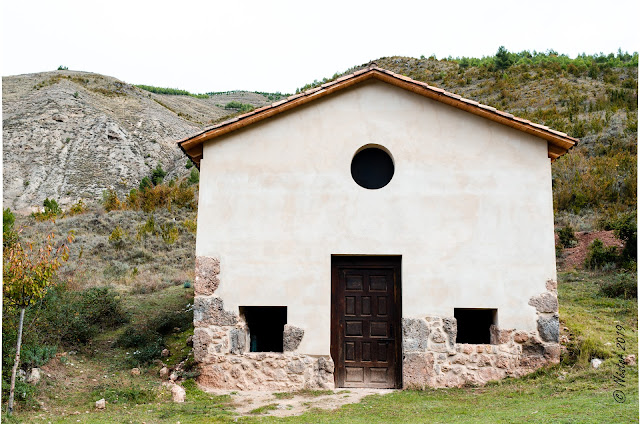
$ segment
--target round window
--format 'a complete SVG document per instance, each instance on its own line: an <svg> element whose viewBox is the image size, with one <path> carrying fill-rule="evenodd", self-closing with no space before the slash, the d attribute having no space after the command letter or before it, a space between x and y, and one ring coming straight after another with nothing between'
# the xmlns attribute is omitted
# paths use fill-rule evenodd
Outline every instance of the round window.
<svg viewBox="0 0 640 424"><path fill-rule="evenodd" d="M385 150L375 147L367 147L357 152L352 160L351 167L351 173L354 180L358 185L368 189L378 189L387 185L391 180L394 174L394 164L392 158Z"/></svg>

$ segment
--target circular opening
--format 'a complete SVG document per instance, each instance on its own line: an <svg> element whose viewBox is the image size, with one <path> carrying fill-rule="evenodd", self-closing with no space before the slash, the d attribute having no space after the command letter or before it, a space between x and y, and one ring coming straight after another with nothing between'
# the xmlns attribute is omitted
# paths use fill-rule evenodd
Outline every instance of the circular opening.
<svg viewBox="0 0 640 424"><path fill-rule="evenodd" d="M378 189L387 185L391 180L394 174L394 164L392 158L385 150L375 147L366 147L355 154L352 160L351 167L351 173L354 180L358 185L368 189Z"/></svg>

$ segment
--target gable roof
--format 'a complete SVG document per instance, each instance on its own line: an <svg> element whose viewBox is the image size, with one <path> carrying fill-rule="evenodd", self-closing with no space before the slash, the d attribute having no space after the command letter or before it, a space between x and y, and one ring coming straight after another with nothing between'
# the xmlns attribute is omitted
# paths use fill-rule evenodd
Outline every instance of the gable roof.
<svg viewBox="0 0 640 424"><path fill-rule="evenodd" d="M225 121L213 126L206 128L200 132L178 141L180 147L198 167L203 151L203 143L223 135L266 119L278 114L352 86L370 79L376 79L421 95L493 121L541 138L548 142L548 157L553 161L577 144L579 140L566 134L547 127L496 109L492 107L410 78L378 67L374 64L368 67L341 77L314 88Z"/></svg>

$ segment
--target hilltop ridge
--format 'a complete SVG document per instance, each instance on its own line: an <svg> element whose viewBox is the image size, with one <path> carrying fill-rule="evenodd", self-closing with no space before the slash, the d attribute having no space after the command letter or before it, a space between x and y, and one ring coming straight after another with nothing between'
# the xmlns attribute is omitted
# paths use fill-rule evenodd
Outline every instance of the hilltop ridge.
<svg viewBox="0 0 640 424"><path fill-rule="evenodd" d="M168 173L167 178L187 176L186 159L176 146L175 141L252 107L260 107L278 100L284 95L238 91L195 96L182 90L130 85L115 78L88 72L62 70L32 74L3 77L3 165L4 205L20 212L28 212L40 206L46 197L56 198L64 208L80 198L91 201L99 200L104 189L113 188L120 194L128 193L159 163ZM500 49L495 57L446 59L399 57L383 57L373 61L380 67L444 89L566 133L581 140L579 146L553 164L554 200L557 221L567 214L582 229L593 227L595 219L635 210L637 195L637 54L583 55L573 60L556 53L511 53ZM308 89L368 65L364 64L304 86L300 90Z"/></svg>

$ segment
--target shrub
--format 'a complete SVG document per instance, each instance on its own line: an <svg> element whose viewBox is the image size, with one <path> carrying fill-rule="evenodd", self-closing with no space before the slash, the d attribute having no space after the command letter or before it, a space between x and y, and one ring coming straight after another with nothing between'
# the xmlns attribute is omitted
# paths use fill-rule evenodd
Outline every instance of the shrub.
<svg viewBox="0 0 640 424"><path fill-rule="evenodd" d="M118 280L124 278L128 274L129 270L129 266L125 263L118 261L113 261L113 263L108 266L103 270L103 274L105 278L110 278Z"/></svg>
<svg viewBox="0 0 640 424"><path fill-rule="evenodd" d="M87 209L82 199L80 199L69 208L68 214L72 216L84 213Z"/></svg>
<svg viewBox="0 0 640 424"><path fill-rule="evenodd" d="M103 199L102 201L104 209L108 212L113 210L122 209L122 204L117 195L116 191L113 189L108 189L103 191Z"/></svg>
<svg viewBox="0 0 640 424"><path fill-rule="evenodd" d="M79 305L85 322L89 325L97 328L101 331L114 328L124 323L128 322L129 318L126 312L124 311L120 297L116 291L109 287L105 286L101 287L93 287L85 290L80 294Z"/></svg>
<svg viewBox="0 0 640 424"><path fill-rule="evenodd" d="M197 224L195 220L192 220L186 219L182 224L188 231L194 234L196 233L197 229Z"/></svg>
<svg viewBox="0 0 640 424"><path fill-rule="evenodd" d="M574 229L570 226L562 227L558 232L559 241L562 246L566 248L574 247L578 243L574 233Z"/></svg>
<svg viewBox="0 0 640 424"><path fill-rule="evenodd" d="M175 243L179 235L177 226L176 228L173 223L160 224L161 236L165 244L171 244Z"/></svg>
<svg viewBox="0 0 640 424"><path fill-rule="evenodd" d="M48 215L54 216L59 214L63 212L62 211L58 204L56 200L46 198L43 203L44 209L44 213Z"/></svg>
<svg viewBox="0 0 640 424"><path fill-rule="evenodd" d="M585 267L592 269L601 269L606 266L616 263L618 258L616 247L605 247L602 241L598 239L595 239L588 248L588 253L585 262Z"/></svg>
<svg viewBox="0 0 640 424"><path fill-rule="evenodd" d="M184 331L193 325L193 311L188 308L178 311L167 311L160 314L151 321L150 325L153 330L161 335L165 336L172 333L176 327L180 331Z"/></svg>
<svg viewBox="0 0 640 424"><path fill-rule="evenodd" d="M189 159L188 158L185 166L187 170L188 169L189 169L193 167L193 162Z"/></svg>
<svg viewBox="0 0 640 424"><path fill-rule="evenodd" d="M118 346L134 350L128 360L130 365L142 365L147 364L155 359L159 358L161 353L165 346L164 337L170 334L175 330L184 331L192 326L193 320L193 312L191 308L186 308L179 310L166 310L141 322L136 323L126 328L116 342Z"/></svg>
<svg viewBox="0 0 640 424"><path fill-rule="evenodd" d="M162 183L165 176L166 176L166 172L162 169L161 165L158 163L155 169L152 171L151 178L152 183L157 186L158 185Z"/></svg>
<svg viewBox="0 0 640 424"><path fill-rule="evenodd" d="M56 69L59 70L68 70L68 67L66 66L61 65Z"/></svg>
<svg viewBox="0 0 640 424"><path fill-rule="evenodd" d="M195 184L199 183L199 171L196 169L198 168L192 168L188 180L190 184Z"/></svg>
<svg viewBox="0 0 640 424"><path fill-rule="evenodd" d="M20 361L21 368L28 369L36 367L40 367L48 362L52 358L54 357L57 351L57 346L53 345L42 345L36 344L34 345L25 345L22 347Z"/></svg>
<svg viewBox="0 0 640 424"><path fill-rule="evenodd" d="M146 222L138 227L136 239L141 240L142 238L146 238L150 233L152 235L156 233L155 228L155 219L153 215L150 215Z"/></svg>
<svg viewBox="0 0 640 424"><path fill-rule="evenodd" d="M8 247L14 244L18 239L18 233L14 230L15 216L11 211L9 207L3 210L3 247Z"/></svg>
<svg viewBox="0 0 640 424"><path fill-rule="evenodd" d="M117 340L117 345L124 348L135 349L126 360L131 366L140 365L144 365L149 363L155 359L160 357L161 353L164 348L164 340L159 334L146 328L132 327L128 327Z"/></svg>
<svg viewBox="0 0 640 424"><path fill-rule="evenodd" d="M637 217L636 213L630 213L624 215L616 222L614 227L616 236L625 243L621 256L623 261L637 261Z"/></svg>
<svg viewBox="0 0 640 424"><path fill-rule="evenodd" d="M124 231L120 226L116 226L115 228L110 235L108 239L111 244L118 250L120 250L124 245L124 241L123 237L125 236L125 232Z"/></svg>
<svg viewBox="0 0 640 424"><path fill-rule="evenodd" d="M239 109L241 108L243 104L240 102L234 101L230 101L232 102L228 102L224 107L226 109Z"/></svg>
<svg viewBox="0 0 640 424"><path fill-rule="evenodd" d="M141 191L143 191L152 187L153 185L150 178L148 177L143 177L139 185L140 192Z"/></svg>
<svg viewBox="0 0 640 424"><path fill-rule="evenodd" d="M184 181L174 188L172 194L172 203L179 207L183 208L192 209L196 209L197 205L197 196L194 188L189 186L187 182Z"/></svg>
<svg viewBox="0 0 640 424"><path fill-rule="evenodd" d="M41 304L31 309L25 319L32 326L34 335L25 345L54 346L61 344L69 346L78 346L86 343L102 330L114 328L128 321L128 316L123 309L120 297L113 289L106 287L98 287L90 288L80 292L67 290L65 286L59 285L47 293Z"/></svg>
<svg viewBox="0 0 640 424"><path fill-rule="evenodd" d="M602 296L612 298L637 299L637 289L638 291L637 281L635 275L627 274L620 274L612 281L606 282L602 284L599 291L599 295Z"/></svg>
<svg viewBox="0 0 640 424"><path fill-rule="evenodd" d="M171 187L161 184L140 192L140 209L147 213L152 211L159 207L171 208L172 196L173 191Z"/></svg>
<svg viewBox="0 0 640 424"><path fill-rule="evenodd" d="M42 221L54 218L58 215L62 213L62 211L57 202L53 199L46 198L43 203L44 208L43 212L35 212L31 214L37 220Z"/></svg>

